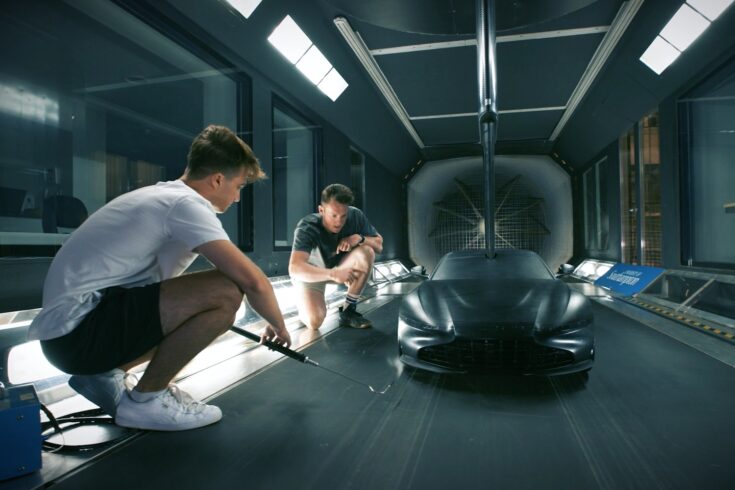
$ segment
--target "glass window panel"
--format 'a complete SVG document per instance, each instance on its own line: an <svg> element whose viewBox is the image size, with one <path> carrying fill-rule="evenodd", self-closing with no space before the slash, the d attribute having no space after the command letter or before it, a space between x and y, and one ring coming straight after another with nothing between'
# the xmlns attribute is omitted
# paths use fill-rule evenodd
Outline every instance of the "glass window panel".
<svg viewBox="0 0 735 490"><path fill-rule="evenodd" d="M658 113L657 111L641 119L640 123L642 180L643 180L643 206L642 247L643 265L652 266L660 266L662 262L661 240L662 236L661 225L661 201L659 123Z"/></svg>
<svg viewBox="0 0 735 490"><path fill-rule="evenodd" d="M606 182L606 158L595 164L583 174L584 214L585 232L585 246L587 250L605 250L608 245L609 223Z"/></svg>
<svg viewBox="0 0 735 490"><path fill-rule="evenodd" d="M354 206L360 209L364 209L365 178L364 175L364 155L353 148L350 148L351 172L351 189L354 195Z"/></svg>
<svg viewBox="0 0 735 490"><path fill-rule="evenodd" d="M584 172L583 177L583 207L585 230L585 247L588 251L597 249L594 220L594 208L595 168L593 167Z"/></svg>
<svg viewBox="0 0 735 490"><path fill-rule="evenodd" d="M621 224L622 230L621 251L622 263L638 264L637 227L637 190L635 175L635 146L634 131L631 129L622 136L619 141L620 176L621 188Z"/></svg>
<svg viewBox="0 0 735 490"><path fill-rule="evenodd" d="M719 281L714 281L692 305L695 308L728 318L735 319L735 284Z"/></svg>
<svg viewBox="0 0 735 490"><path fill-rule="evenodd" d="M317 128L303 118L281 104L277 104L273 110L273 167L272 176L273 186L274 246L278 249L288 248L292 245L294 229L299 220L316 209L315 176L316 160Z"/></svg>
<svg viewBox="0 0 735 490"><path fill-rule="evenodd" d="M660 298L678 304L685 302L708 282L704 279L671 274L663 274L646 289L646 294Z"/></svg>
<svg viewBox="0 0 735 490"><path fill-rule="evenodd" d="M608 248L609 225L609 220L607 196L607 160L606 158L596 164L596 190L595 209L597 242L599 250L604 250Z"/></svg>
<svg viewBox="0 0 735 490"><path fill-rule="evenodd" d="M177 179L183 172L191 140L210 122L237 129L239 102L238 92L247 79L197 56L192 50L175 42L111 2L24 2L1 2L0 17L0 145L0 255L53 255L68 234L91 213L122 193L163 180ZM230 236L237 240L238 209L232 209L221 217Z"/></svg>
<svg viewBox="0 0 735 490"><path fill-rule="evenodd" d="M727 204L735 201L735 61L731 60L679 101L681 155L683 163L681 167L684 197L682 213L687 217L682 235L685 262L690 265L735 268L735 213L727 213Z"/></svg>

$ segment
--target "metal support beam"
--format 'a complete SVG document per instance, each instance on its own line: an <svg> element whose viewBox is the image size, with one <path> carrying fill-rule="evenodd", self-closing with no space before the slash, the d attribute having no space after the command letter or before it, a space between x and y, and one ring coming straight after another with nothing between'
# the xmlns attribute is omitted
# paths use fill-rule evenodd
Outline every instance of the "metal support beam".
<svg viewBox="0 0 735 490"><path fill-rule="evenodd" d="M497 71L495 47L496 43L495 20L495 0L476 0L477 67L479 92L478 103L478 114L480 130L480 140L483 150L483 165L484 175L483 182L484 192L485 236L487 257L492 259L495 255L494 190L494 158L496 135L496 126L498 118L496 94L497 90Z"/></svg>

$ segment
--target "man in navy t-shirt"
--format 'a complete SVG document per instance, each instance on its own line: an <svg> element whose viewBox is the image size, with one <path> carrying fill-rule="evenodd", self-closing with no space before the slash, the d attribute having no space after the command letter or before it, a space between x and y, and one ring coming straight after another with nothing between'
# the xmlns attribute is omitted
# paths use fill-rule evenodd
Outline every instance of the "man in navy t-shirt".
<svg viewBox="0 0 735 490"><path fill-rule="evenodd" d="M328 282L344 284L348 286L345 305L340 311L340 325L355 328L367 328L372 324L356 311L356 305L372 270L376 254L382 251L382 237L370 223L362 211L352 206L353 194L349 188L340 184L331 184L322 191L318 213L312 213L300 220L296 227L289 266L289 273L298 295L298 307L300 319L309 329L316 330L321 326L326 315L325 289Z"/></svg>

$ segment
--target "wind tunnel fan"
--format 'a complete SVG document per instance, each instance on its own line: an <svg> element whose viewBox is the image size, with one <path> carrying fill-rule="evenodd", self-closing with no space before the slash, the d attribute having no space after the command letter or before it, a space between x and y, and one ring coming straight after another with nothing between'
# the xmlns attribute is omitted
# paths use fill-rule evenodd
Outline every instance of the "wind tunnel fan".
<svg viewBox="0 0 735 490"><path fill-rule="evenodd" d="M544 259L552 270L569 260L573 251L573 223L571 178L557 163L547 156L531 155L496 155L494 179L494 194L495 248L510 248L534 251ZM482 158L477 157L463 157L453 159L429 161L408 182L407 189L409 253L413 262L425 267L428 273L432 271L442 256L449 252L472 249L485 249L483 170Z"/></svg>
<svg viewBox="0 0 735 490"><path fill-rule="evenodd" d="M454 177L455 188L450 190L442 200L433 203L434 215L434 226L427 236L433 243L438 258L451 251L485 248L485 227L482 176L478 175L464 181ZM546 226L544 216L544 198L535 196L523 180L523 175L517 174L503 181L496 179L494 212L495 224L495 247L523 249L540 253L543 247L544 238L551 233Z"/></svg>

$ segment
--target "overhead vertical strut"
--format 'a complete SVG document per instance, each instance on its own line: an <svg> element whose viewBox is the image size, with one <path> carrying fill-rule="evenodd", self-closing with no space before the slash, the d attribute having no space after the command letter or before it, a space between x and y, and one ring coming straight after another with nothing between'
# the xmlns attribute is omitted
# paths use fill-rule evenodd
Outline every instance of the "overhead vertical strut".
<svg viewBox="0 0 735 490"><path fill-rule="evenodd" d="M480 136L483 152L483 173L485 228L486 256L492 259L495 255L494 184L494 159L496 135L496 127L498 120L497 103L496 99L497 85L495 15L495 0L476 0L476 17L477 59L479 95L478 101L479 105L478 113Z"/></svg>

